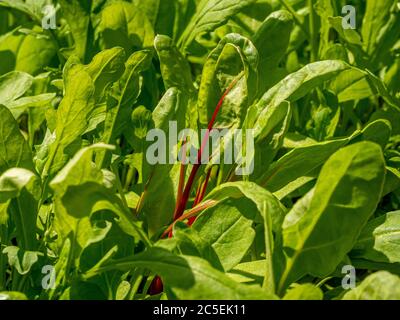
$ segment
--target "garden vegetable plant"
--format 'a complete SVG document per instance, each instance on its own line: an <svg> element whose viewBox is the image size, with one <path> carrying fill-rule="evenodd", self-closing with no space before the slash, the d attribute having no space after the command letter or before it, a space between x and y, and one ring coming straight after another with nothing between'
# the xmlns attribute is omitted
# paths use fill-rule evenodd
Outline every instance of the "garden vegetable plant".
<svg viewBox="0 0 400 320"><path fill-rule="evenodd" d="M400 299L400 2L396 0L73 0L0 0L0 295L2 299L100 299L105 300L186 299ZM169 135L172 121L179 130L253 130L253 173L237 176L235 163L190 163L183 161L189 152L186 139L178 140L172 155L182 154L180 161L150 164L146 156L153 142L147 136L155 128ZM345 27L346 5L355 8L355 28ZM201 141L194 141L195 154L200 160L205 152ZM224 158L223 139L215 150ZM243 138L242 147L249 151Z"/></svg>

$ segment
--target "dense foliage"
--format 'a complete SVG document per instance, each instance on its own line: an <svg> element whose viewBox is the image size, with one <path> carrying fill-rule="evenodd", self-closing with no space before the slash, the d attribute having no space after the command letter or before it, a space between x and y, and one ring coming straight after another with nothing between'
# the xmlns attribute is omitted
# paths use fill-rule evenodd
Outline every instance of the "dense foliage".
<svg viewBox="0 0 400 320"><path fill-rule="evenodd" d="M56 10L56 28L43 28L43 9L51 0L0 0L0 296L12 299L400 299L400 85L400 3L396 0L101 0L53 0ZM235 164L150 164L145 157L151 143L145 137L151 129L171 130L169 121L177 122L177 129L254 129L254 173L243 176L235 175ZM342 27L342 6L356 7L356 29ZM346 288L343 283L351 283L351 274L342 271L355 267L357 288ZM184 152L185 141L180 140L179 149Z"/></svg>

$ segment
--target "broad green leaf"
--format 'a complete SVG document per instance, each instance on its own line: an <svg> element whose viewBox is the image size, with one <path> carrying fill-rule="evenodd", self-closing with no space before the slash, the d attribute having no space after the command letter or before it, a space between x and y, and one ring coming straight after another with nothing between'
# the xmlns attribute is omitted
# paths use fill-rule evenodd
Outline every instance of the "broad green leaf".
<svg viewBox="0 0 400 320"><path fill-rule="evenodd" d="M20 131L18 124L8 109L0 104L0 141L3 141L0 145L0 173L4 173L8 169L15 167L23 168L34 171L31 151L26 141Z"/></svg>
<svg viewBox="0 0 400 320"><path fill-rule="evenodd" d="M277 108L271 108L267 114L264 117L260 118L256 121L255 128L253 132L255 141L254 160L254 171L253 173L254 179L258 179L263 176L263 175L268 168L278 152L283 145L285 136L289 129L292 117L292 109L290 103L285 101ZM249 124L245 124L246 128Z"/></svg>
<svg viewBox="0 0 400 320"><path fill-rule="evenodd" d="M256 260L254 261L241 263L227 273L227 275L236 281L242 283L257 284L262 285L264 279L265 273L265 260Z"/></svg>
<svg viewBox="0 0 400 320"><path fill-rule="evenodd" d="M364 73L354 69L350 69L341 73L334 79L333 79L329 85L329 89L334 92L337 96L339 102L353 101L354 100L363 99L369 97L373 94L373 90L370 84L366 78Z"/></svg>
<svg viewBox="0 0 400 320"><path fill-rule="evenodd" d="M55 132L56 138L51 147L47 161L44 169L43 176L46 177L66 162L63 158L64 150L84 133L89 123L90 117L95 107L95 86L93 81L89 74L84 70L81 65L73 65L70 69L66 71L65 80L65 93L57 111Z"/></svg>
<svg viewBox="0 0 400 320"><path fill-rule="evenodd" d="M206 210L201 214L193 225L193 227L199 234L202 239L214 249L225 271L229 271L239 263L248 251L254 240L255 233L252 227L252 217L249 218L247 212L253 209L247 202L239 199L234 201L225 201L211 208Z"/></svg>
<svg viewBox="0 0 400 320"><path fill-rule="evenodd" d="M366 278L354 289L353 289L344 295L343 300L400 300L400 278L388 272L384 271L380 271L370 275Z"/></svg>
<svg viewBox="0 0 400 320"><path fill-rule="evenodd" d="M262 130L258 126L265 124L265 118L271 113L271 109L278 108L284 101L293 102L301 98L311 91L311 90L336 76L342 72L350 68L350 66L343 62L338 60L327 60L313 63L307 65L295 73L290 74L265 93L259 101L250 108L247 114L246 122L248 127L254 127L256 132L260 132Z"/></svg>
<svg viewBox="0 0 400 320"><path fill-rule="evenodd" d="M151 47L154 39L154 33L152 25L145 14L141 11L140 7L125 1L115 1L106 6L101 12L100 22L97 27L97 31L101 39L100 41L103 48L112 48L116 46L120 46L124 48L127 54L132 54L135 48Z"/></svg>
<svg viewBox="0 0 400 320"><path fill-rule="evenodd" d="M16 72L11 72L4 75L0 76L0 103L6 105L16 100L25 94L29 89L32 85L33 81L33 77L27 73L14 71Z"/></svg>
<svg viewBox="0 0 400 320"><path fill-rule="evenodd" d="M214 127L221 128L227 128L238 127L243 121L247 111L247 107L255 97L257 85L257 77L258 53L251 41L238 34L228 34L223 38L215 49L209 55L203 69L202 77L200 86L197 106L199 114L199 121L201 126L206 128L218 103L227 88L236 80L237 82L225 98Z"/></svg>
<svg viewBox="0 0 400 320"><path fill-rule="evenodd" d="M132 107L139 95L141 90L140 79L140 74L149 67L151 61L152 55L150 51L138 51L131 55L125 63L125 71L120 80L113 86L111 94L108 101L106 118L105 119L105 125L102 140L104 143L111 144L121 134L128 124L130 115L132 111ZM96 162L102 167L105 163L105 152L101 152Z"/></svg>
<svg viewBox="0 0 400 320"><path fill-rule="evenodd" d="M239 12L247 6L256 2L256 0L243 0L239 2L234 0L202 0L197 7L196 12L190 21L178 42L178 46L185 52L187 48L196 37L202 33L205 33L213 30L222 25L231 17Z"/></svg>
<svg viewBox="0 0 400 320"><path fill-rule="evenodd" d="M12 168L4 172L0 177L0 224L5 224L8 217L7 210L10 204L11 200L20 196L24 189L36 199L39 199L41 195L41 188L39 179L35 174L28 170L20 168ZM22 217L14 217L18 228L17 232L22 236L30 236L32 242L35 240L36 215L29 211L27 212L21 212ZM25 243L29 241L25 238ZM22 226L23 230L20 229Z"/></svg>
<svg viewBox="0 0 400 320"><path fill-rule="evenodd" d="M380 199L384 181L385 169L382 151L378 145L370 142L362 142L344 148L338 151L326 162L321 171L312 196L304 210L291 211L286 216L282 227L283 241L282 246L286 255L286 267L281 277L279 287L280 293L291 283L308 274L319 277L323 277L334 271L336 267L347 253L351 250L362 229L374 211Z"/></svg>
<svg viewBox="0 0 400 320"><path fill-rule="evenodd" d="M390 15L387 20L384 26L380 31L376 40L376 47L372 62L370 63L374 66L378 66L387 59L387 53L395 47L398 40L400 36L400 10L399 3L394 0L391 5L390 11Z"/></svg>
<svg viewBox="0 0 400 320"><path fill-rule="evenodd" d="M219 257L214 249L211 245L210 241L208 241L202 237L196 229L190 227L184 223L179 222L174 224L173 233L173 238L169 239L171 242L176 241L177 252L180 254L199 257L209 262L211 266L221 271L225 271L222 265ZM164 243L163 245L160 241L157 246L163 247ZM169 248L172 250L173 246Z"/></svg>
<svg viewBox="0 0 400 320"><path fill-rule="evenodd" d="M161 71L164 84L165 88L168 89L172 87L175 87L183 91L187 91L189 93L193 92L194 90L193 82L191 74L190 66L183 56L178 50L173 43L170 37L161 35L157 35L154 42L154 46L157 52L160 62Z"/></svg>
<svg viewBox="0 0 400 320"><path fill-rule="evenodd" d="M115 82L121 77L124 72L125 52L123 48L118 47L106 50L105 50L97 54L88 65L85 66L84 69L91 77L94 83L95 87L95 94L96 102L100 102L103 98L106 92L111 86Z"/></svg>
<svg viewBox="0 0 400 320"><path fill-rule="evenodd" d="M144 241L148 245L148 240L137 224L130 212L116 195L112 188L107 187L105 173L95 166L92 161L93 153L96 149L100 149L104 148L113 149L109 145L97 144L80 150L70 161L57 175L49 184L55 193L55 226L61 238L60 241L64 241L67 237L72 237L71 245L74 246L74 250L75 258L78 258L82 250L91 243L101 240L104 236L98 237L95 229L92 225L90 219L92 213L101 210L109 210L115 213L119 219L117 221L125 232Z"/></svg>
<svg viewBox="0 0 400 320"><path fill-rule="evenodd" d="M362 131L362 134L354 138L352 142L357 142L362 140L366 141L370 141L379 144L383 150L388 143L391 136L392 128L391 123L387 120L381 119L372 122L365 127Z"/></svg>
<svg viewBox="0 0 400 320"><path fill-rule="evenodd" d="M253 38L253 42L257 49L260 57L258 69L259 80L258 89L258 94L261 95L273 85L281 79L282 72L279 68L279 64L286 53L288 46L291 32L293 28L293 18L291 14L283 9L272 13L267 17L255 34Z"/></svg>
<svg viewBox="0 0 400 320"><path fill-rule="evenodd" d="M143 180L146 184L143 206L143 211L146 217L150 234L154 234L162 227L170 223L174 213L178 184L180 163L170 164L171 158L175 163L176 155L173 146L179 142L169 138L169 134L174 135L169 129L169 121L177 121L177 133L185 128L185 117L188 100L188 97L182 92L175 88L171 88L166 92L153 112L152 120L154 124L154 129L160 129L159 133L163 132L165 135L165 141L159 139L163 137L155 137L154 140L157 145L158 155L165 156L165 164L159 163L150 166L147 161L149 152L149 156L154 156L149 148L147 148L146 155L146 164L143 169ZM163 162L162 159L158 158L158 162ZM168 145L166 142L168 138Z"/></svg>
<svg viewBox="0 0 400 320"><path fill-rule="evenodd" d="M270 192L276 192L284 187L289 183L301 177L306 176L322 165L332 154L348 143L352 139L350 138L345 138L322 142L295 148L284 155L271 165L268 171L259 178L259 183L267 188Z"/></svg>
<svg viewBox="0 0 400 320"><path fill-rule="evenodd" d="M391 5L395 2L391 0L373 1L375 0L367 0L366 3L366 13L365 13L362 25L362 36L365 50L370 54L372 54L376 48L378 41L379 34L384 26L387 22L389 18L390 14Z"/></svg>
<svg viewBox="0 0 400 320"><path fill-rule="evenodd" d="M138 255L108 262L105 265L96 267L86 273L83 277L88 278L105 271L116 269L123 270L129 270L133 267L141 267L148 268L153 272L160 275L173 296L179 299L194 299L198 300L209 299L213 300L218 299L240 299L244 300L253 299L276 299L275 295L267 293L257 286L250 286L237 283L221 272L211 267L209 263L201 258L182 255L175 255L164 249L158 248L152 248Z"/></svg>
<svg viewBox="0 0 400 320"><path fill-rule="evenodd" d="M263 110L264 106L267 105L278 106L283 100L295 101L301 98L311 90L326 81L331 79L349 68L347 64L338 60L328 60L312 63L307 65L295 73L289 75L284 79L264 94L264 95L257 104L257 110Z"/></svg>
<svg viewBox="0 0 400 320"><path fill-rule="evenodd" d="M90 38L92 36L91 31L90 4L85 1L81 0L74 0L70 1L62 0L58 3L60 3L62 9L62 13L63 17L67 20L70 30L74 40L74 44L73 51L82 61L86 61L89 55L89 50L91 45Z"/></svg>
<svg viewBox="0 0 400 320"><path fill-rule="evenodd" d="M56 45L47 37L38 37L32 34L22 34L17 29L0 38L0 56L3 62L0 66L0 75L14 70L28 73L34 75L38 74L43 71L44 67L51 65L53 59L56 55ZM33 27L32 32L41 31L40 27Z"/></svg>
<svg viewBox="0 0 400 320"><path fill-rule="evenodd" d="M274 196L264 189L252 182L237 182L233 183L225 183L212 190L205 200L213 200L218 202L228 198L238 198L245 197L252 201L256 206L259 213L253 216L254 220L260 220L260 217L264 228L264 239L266 251L265 267L264 287L270 291L268 292L275 292L274 275L272 260L274 246L273 235L273 231L277 232L280 228L284 213L284 208Z"/></svg>
<svg viewBox="0 0 400 320"><path fill-rule="evenodd" d="M357 31L353 29L344 29L342 24L343 18L341 17L329 17L329 24L339 33L340 37L341 37L351 45L356 46L357 49L361 51L361 48L363 44L361 40L361 37Z"/></svg>
<svg viewBox="0 0 400 320"><path fill-rule="evenodd" d="M357 242L354 246L352 256L379 262L400 263L400 211L394 211L381 216L370 221L368 223L363 230L360 235Z"/></svg>
<svg viewBox="0 0 400 320"><path fill-rule="evenodd" d="M52 101L57 95L53 93L45 93L41 94L35 96L23 97L7 104L6 105L13 115L15 119L18 119L24 112L35 109L39 109L46 110L46 107L50 106Z"/></svg>
<svg viewBox="0 0 400 320"><path fill-rule="evenodd" d="M2 6L18 10L32 17L34 20L39 21L41 20L41 13L42 9L45 4L45 0L28 1L18 0L3 0L0 2L0 6Z"/></svg>

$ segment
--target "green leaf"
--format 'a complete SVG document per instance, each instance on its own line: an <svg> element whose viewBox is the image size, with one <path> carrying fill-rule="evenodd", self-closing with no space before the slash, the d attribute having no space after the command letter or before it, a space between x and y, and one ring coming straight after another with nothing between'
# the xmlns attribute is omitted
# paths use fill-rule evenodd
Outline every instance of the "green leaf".
<svg viewBox="0 0 400 320"><path fill-rule="evenodd" d="M273 251L274 251L273 231L277 232L280 228L284 212L284 208L276 198L267 191L256 184L251 182L237 182L233 183L225 183L212 190L205 200L213 200L218 202L228 198L238 198L245 197L252 201L256 206L258 211L258 215L253 216L253 219L260 221L260 217L264 228L264 239L266 251L266 255L265 264L266 264L264 281L263 286L270 292L275 292L274 273L272 262Z"/></svg>
<svg viewBox="0 0 400 320"><path fill-rule="evenodd" d="M8 109L0 104L0 141L3 141L0 145L0 173L2 173L8 169L15 167L23 168L34 171L31 151L26 141L20 131L18 124Z"/></svg>
<svg viewBox="0 0 400 320"><path fill-rule="evenodd" d="M393 211L385 214L368 222L368 223L363 230L360 235L357 242L354 246L352 256L357 258L361 258L378 262L400 263L400 211Z"/></svg>
<svg viewBox="0 0 400 320"><path fill-rule="evenodd" d="M3 291L1 292L0 293L0 300L28 300L25 294L20 292L7 291Z"/></svg>
<svg viewBox="0 0 400 320"><path fill-rule="evenodd" d="M201 300L206 299L224 299L228 300L237 299L245 300L252 299L277 299L274 295L267 293L257 286L249 286L237 283L221 272L211 267L210 264L201 258L181 255L175 255L164 249L158 248L152 248L140 254L130 257L109 262L102 266L96 267L86 273L83 277L88 278L102 272L110 270L117 269L125 271L135 267L149 268L152 272L161 276L167 288L171 290L173 296L179 299Z"/></svg>
<svg viewBox="0 0 400 320"><path fill-rule="evenodd" d="M56 94L52 93L46 93L38 95L35 96L23 97L7 104L6 105L13 115L15 119L18 119L24 112L35 109L39 109L46 110L46 107L51 106L51 103L56 96Z"/></svg>
<svg viewBox="0 0 400 320"><path fill-rule="evenodd" d="M115 82L121 77L124 72L125 52L123 48L117 47L111 49L105 50L99 53L92 59L91 63L85 66L84 69L91 77L94 83L95 87L95 97L97 102L100 102L103 98L106 92L111 86Z"/></svg>
<svg viewBox="0 0 400 320"><path fill-rule="evenodd" d="M51 188L55 191L55 218L54 223L62 241L69 237L73 239L71 243L74 248L75 258L78 258L83 248L87 247L90 243L99 241L102 237L97 237L96 232L91 223L90 218L92 213L101 210L109 210L115 213L119 219L117 221L125 232L143 241L147 244L149 243L144 233L139 227L128 209L124 207L123 203L115 194L112 188L107 188L105 173L95 166L92 161L94 150L104 148L113 149L109 145L97 144L80 150L70 161L57 175L50 183ZM81 201L83 197L86 201Z"/></svg>
<svg viewBox="0 0 400 320"><path fill-rule="evenodd" d="M289 183L301 177L308 175L323 164L331 155L344 146L351 140L351 136L347 138L337 139L308 145L295 148L284 155L271 165L268 171L259 178L259 183L272 192L276 192L285 187ZM353 135L356 136L357 132Z"/></svg>
<svg viewBox="0 0 400 320"><path fill-rule="evenodd" d="M238 127L243 121L247 111L247 107L255 97L257 86L257 68L259 56L256 49L250 40L238 34L228 34L223 38L215 49L209 55L203 69L202 77L199 91L197 108L198 108L200 125L206 127L220 99L225 91L234 80L238 80L236 84L225 98L224 103L218 115L215 127L220 128L227 128ZM242 71L245 74L241 77Z"/></svg>
<svg viewBox="0 0 400 320"><path fill-rule="evenodd" d="M42 8L45 3L44 0L34 1L12 0L3 0L0 2L0 6L11 8L18 10L27 14L37 21L40 21L41 13Z"/></svg>
<svg viewBox="0 0 400 320"><path fill-rule="evenodd" d="M90 5L81 0L74 0L70 1L62 0L58 3L60 3L62 10L62 16L67 20L72 36L74 40L74 52L83 62L88 58L90 51L89 51L91 44L90 40L92 35L91 28L90 9Z"/></svg>
<svg viewBox="0 0 400 320"><path fill-rule="evenodd" d="M289 43L290 35L293 28L293 18L291 14L283 9L272 13L267 17L253 37L253 41L258 51L260 58L258 69L259 78L258 93L261 95L273 85L274 85L281 79L280 76L282 73L279 68L279 64L286 53Z"/></svg>
<svg viewBox="0 0 400 320"><path fill-rule="evenodd" d="M16 100L25 94L29 89L32 85L33 81L33 77L26 73L22 72L14 71L1 76L0 77L0 103L6 105Z"/></svg>
<svg viewBox="0 0 400 320"><path fill-rule="evenodd" d="M156 137L155 142L162 146L162 150L158 150L159 153L166 153L166 164L156 164L150 166L147 162L143 169L143 180L146 184L143 206L143 211L146 217L150 234L154 234L162 227L170 223L173 216L176 201L176 197L178 185L180 163L172 164L168 164L170 155L175 162L176 157L173 148L178 142L170 140L168 145L161 142ZM177 133L185 128L186 123L185 119L188 97L182 92L175 88L171 88L166 92L153 112L152 120L156 129L161 129L165 134L167 140L170 134L169 125L169 121L177 121Z"/></svg>
<svg viewBox="0 0 400 320"><path fill-rule="evenodd" d="M105 120L105 125L102 140L105 143L109 144L114 143L115 139L120 135L129 123L129 118L132 111L132 106L136 101L139 96L141 88L140 81L140 74L148 68L151 62L152 54L150 51L138 51L131 55L125 63L125 71L120 80L113 86L111 95L110 95L107 107L107 112ZM98 157L97 162L101 167L104 167L106 152L101 152Z"/></svg>
<svg viewBox="0 0 400 320"><path fill-rule="evenodd" d="M305 284L293 284L287 291L284 297L283 296L283 300L323 300L323 293L320 288L319 288L312 284L307 283Z"/></svg>
<svg viewBox="0 0 400 320"><path fill-rule="evenodd" d="M285 101L277 108L271 108L268 113L261 117L256 121L253 133L255 141L254 162L254 171L253 173L254 179L259 179L263 176L278 152L283 145L285 136L289 129L292 117L292 108L289 102ZM245 124L246 128L249 124Z"/></svg>
<svg viewBox="0 0 400 320"><path fill-rule="evenodd" d="M157 35L154 42L154 46L157 52L158 56L160 60L160 64L162 76L164 83L165 88L168 89L172 87L175 87L183 91L187 91L189 93L194 92L193 80L192 80L190 67L187 61L178 50L173 43L172 39L167 36Z"/></svg>
<svg viewBox="0 0 400 320"><path fill-rule="evenodd" d="M3 62L0 66L0 75L14 70L36 75L43 71L44 68L50 65L57 52L55 43L46 36L42 37L35 36L34 34L23 34L16 30L12 31L0 38L0 56ZM41 32L42 29L38 27L34 27L31 32Z"/></svg>
<svg viewBox="0 0 400 320"><path fill-rule="evenodd" d="M400 300L400 278L388 272L384 271L380 271L370 275L366 278L354 289L353 289L344 295L343 300Z"/></svg>
<svg viewBox="0 0 400 320"><path fill-rule="evenodd" d="M329 24L339 33L340 37L341 37L351 45L356 46L356 48L360 51L363 44L361 40L361 37L356 30L352 29L344 29L342 24L343 18L344 17L329 17Z"/></svg>
<svg viewBox="0 0 400 320"><path fill-rule="evenodd" d="M177 251L180 254L192 256L196 256L208 261L214 268L224 272L224 269L222 265L219 257L214 249L209 242L204 239L195 228L191 228L184 223L180 222L174 223L173 233L174 237L169 241L176 241ZM163 247L164 243L160 241L157 246Z"/></svg>
<svg viewBox="0 0 400 320"><path fill-rule="evenodd" d="M41 191L40 180L35 174L28 170L20 168L12 168L3 173L0 177L0 224L5 224L8 219L8 215L7 210L10 204L11 200L20 196L24 189L36 199L39 199L41 195ZM30 210L26 212L20 212L22 215L21 219L15 215L14 219L16 220L18 236L20 239L30 237L31 241L33 241L35 240L36 224L36 214L33 214ZM25 239L25 245L30 241Z"/></svg>
<svg viewBox="0 0 400 320"><path fill-rule="evenodd" d="M29 273L33 265L38 262L38 255L42 254L39 252L28 251L24 251L17 247L13 246L9 246L3 249L2 253L8 255L8 262L11 267L15 268L20 275L25 275Z"/></svg>
<svg viewBox="0 0 400 320"><path fill-rule="evenodd" d="M377 40L382 29L389 19L391 7L394 1L390 0L375 1L373 0L366 0L366 10L363 21L362 26L362 32L361 30L365 50L370 54L372 54L376 48Z"/></svg>
<svg viewBox="0 0 400 320"><path fill-rule="evenodd" d="M127 54L132 54L134 49L137 48L149 47L153 44L154 36L154 32L151 24L147 17L138 6L128 2L122 1L115 1L106 6L101 12L101 16L97 28L97 33L101 36L100 43L103 48L112 48L118 46L120 46L124 48Z"/></svg>
<svg viewBox="0 0 400 320"><path fill-rule="evenodd" d="M178 45L184 52L191 43L199 35L213 30L222 25L230 18L247 6L256 2L256 0L243 0L239 2L234 0L203 0L198 4L196 12L190 21L178 42Z"/></svg>
<svg viewBox="0 0 400 320"><path fill-rule="evenodd" d="M352 142L356 142L364 140L365 141L370 141L380 145L383 150L388 143L391 136L392 130L392 126L388 120L381 119L372 122L363 129L362 134L354 138Z"/></svg>
<svg viewBox="0 0 400 320"><path fill-rule="evenodd" d="M279 288L281 292L291 283L308 274L319 277L323 277L334 271L337 266L354 245L362 229L376 208L383 188L385 169L382 151L378 145L370 142L362 142L344 148L338 151L326 162L321 171L312 196L305 210L292 210L286 216L282 227L283 241L282 245L286 255L286 268L281 278Z"/></svg>
<svg viewBox="0 0 400 320"><path fill-rule="evenodd" d="M265 274L265 260L256 260L254 261L241 263L227 273L227 275L236 281L242 283L257 284L262 285Z"/></svg>
<svg viewBox="0 0 400 320"><path fill-rule="evenodd" d="M56 138L51 147L49 155L44 169L43 176L46 177L54 172L64 164L65 160L63 158L64 150L84 133L89 123L91 115L95 108L95 96L96 88L92 79L88 72L85 71L81 65L73 65L66 71L65 78L65 93L57 111L56 118L56 125L55 132Z"/></svg>
<svg viewBox="0 0 400 320"><path fill-rule="evenodd" d="M257 114L261 117L267 110L266 105L270 108L275 108L281 104L285 100L292 102L296 101L324 82L333 78L342 72L350 68L351 67L342 61L336 60L327 60L313 63L307 65L298 71L289 75L265 93L263 97L258 102L256 105Z"/></svg>
<svg viewBox="0 0 400 320"><path fill-rule="evenodd" d="M252 207L242 200L236 200L234 201L225 201L211 208L204 211L195 222L193 227L199 234L202 239L214 249L225 271L229 271L241 261L248 251L253 242L255 235L252 225L253 221L247 212L251 212Z"/></svg>

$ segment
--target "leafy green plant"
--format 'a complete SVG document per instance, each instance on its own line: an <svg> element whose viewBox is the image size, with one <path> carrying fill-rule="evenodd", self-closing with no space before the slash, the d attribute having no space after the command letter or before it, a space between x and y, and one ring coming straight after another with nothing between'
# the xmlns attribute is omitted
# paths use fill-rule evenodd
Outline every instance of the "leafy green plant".
<svg viewBox="0 0 400 320"><path fill-rule="evenodd" d="M115 299L119 300L174 299L399 299L400 251L400 109L399 62L400 8L398 0L374 1L290 0L144 0L55 1L0 0L0 296L9 299ZM254 139L254 172L241 176L235 174L238 163L202 163L207 140L212 129L233 132L238 129L252 130ZM147 135L154 129L162 130L169 138L172 120L178 131L208 129L204 140L192 141L183 138L164 148L179 161L151 164L145 157L151 145ZM342 28L342 6L351 4L357 8L357 29ZM42 29L43 6L55 5L57 28ZM347 288L342 281L348 281L344 266L355 268L355 287ZM220 140L209 160L224 156L224 140ZM193 147L198 163L186 162ZM240 146L250 152L244 140Z"/></svg>

